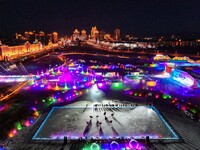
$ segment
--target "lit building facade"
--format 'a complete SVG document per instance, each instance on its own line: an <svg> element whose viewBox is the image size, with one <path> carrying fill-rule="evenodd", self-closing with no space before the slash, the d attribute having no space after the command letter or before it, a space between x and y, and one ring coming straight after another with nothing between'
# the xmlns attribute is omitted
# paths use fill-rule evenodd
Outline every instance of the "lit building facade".
<svg viewBox="0 0 200 150"><path fill-rule="evenodd" d="M104 40L109 41L113 41L113 40L110 34L108 33L104 35Z"/></svg>
<svg viewBox="0 0 200 150"><path fill-rule="evenodd" d="M120 37L120 29L115 29L114 34L114 39L117 41L119 41Z"/></svg>
<svg viewBox="0 0 200 150"><path fill-rule="evenodd" d="M80 38L82 41L86 41L87 39L86 29L85 31L84 28L81 32L81 34Z"/></svg>
<svg viewBox="0 0 200 150"><path fill-rule="evenodd" d="M35 40L35 35L34 37L35 33L33 30L33 32L31 31L27 32L27 30L24 34L25 38L25 40L32 42L31 43Z"/></svg>
<svg viewBox="0 0 200 150"><path fill-rule="evenodd" d="M39 37L38 38L40 39L38 39L43 45L46 41L45 36L45 33L42 31L39 32Z"/></svg>
<svg viewBox="0 0 200 150"><path fill-rule="evenodd" d="M99 39L99 31L98 31L96 26L94 26L93 28L92 26L91 33L91 38L96 40Z"/></svg>
<svg viewBox="0 0 200 150"><path fill-rule="evenodd" d="M51 42L53 41L53 37L52 34L47 34L46 37L46 41Z"/></svg>
<svg viewBox="0 0 200 150"><path fill-rule="evenodd" d="M40 42L36 44L31 44L28 42L27 42L23 45L16 46L12 46L4 45L0 46L0 58L2 59L9 60L10 58L19 56L24 54L28 52L36 51L40 50L42 46Z"/></svg>
<svg viewBox="0 0 200 150"><path fill-rule="evenodd" d="M79 33L78 29L75 29L72 36L72 40L75 41L80 38L80 31Z"/></svg>
<svg viewBox="0 0 200 150"><path fill-rule="evenodd" d="M52 35L52 39L53 41L51 42L56 43L58 42L58 33L57 32L53 32Z"/></svg>

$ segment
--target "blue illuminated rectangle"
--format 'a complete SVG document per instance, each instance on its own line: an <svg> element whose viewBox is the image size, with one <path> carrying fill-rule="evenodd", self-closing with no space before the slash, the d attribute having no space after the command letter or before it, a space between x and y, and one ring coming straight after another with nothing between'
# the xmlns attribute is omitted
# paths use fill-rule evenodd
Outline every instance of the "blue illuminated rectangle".
<svg viewBox="0 0 200 150"><path fill-rule="evenodd" d="M64 136L68 137L68 139L78 139L80 138L85 139L86 135L87 138L100 139L110 139L108 138L116 139L121 137L128 138L141 139L145 139L148 135L150 139L175 140L180 139L155 107L151 106L113 106L112 108L99 106L98 108L91 107L73 106L64 106L62 107L53 107L49 113L36 132L32 139L35 140L63 140ZM85 132L91 121L91 125L87 133ZM97 121L101 122L101 125L97 124ZM100 130L104 134L100 134ZM113 112L114 116L111 115ZM106 111L106 115L104 114Z"/></svg>

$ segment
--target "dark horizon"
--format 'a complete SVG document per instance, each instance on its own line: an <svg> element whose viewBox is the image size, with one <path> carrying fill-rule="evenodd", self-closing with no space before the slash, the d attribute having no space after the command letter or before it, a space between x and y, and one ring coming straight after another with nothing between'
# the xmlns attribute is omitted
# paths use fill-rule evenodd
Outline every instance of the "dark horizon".
<svg viewBox="0 0 200 150"><path fill-rule="evenodd" d="M122 36L128 34L135 36L154 36L159 35L182 34L191 34L193 33L200 34L200 1L196 0L186 1L170 0L162 2L158 0L151 1L147 0L136 1L128 0L123 1L119 0L102 1L100 0L82 0L81 2L76 0L68 0L70 1L62 0L57 1L51 0L47 1L43 0L20 0L16 1L6 0L0 0L0 14L1 18L0 29L0 37L3 38L14 37L16 32L19 33L23 33L26 31L43 31L46 33L57 31L60 36L71 35L74 29L76 28L80 30L85 29L89 35L92 26L97 26L98 29L103 30L109 33L113 34L115 28L120 28Z"/></svg>

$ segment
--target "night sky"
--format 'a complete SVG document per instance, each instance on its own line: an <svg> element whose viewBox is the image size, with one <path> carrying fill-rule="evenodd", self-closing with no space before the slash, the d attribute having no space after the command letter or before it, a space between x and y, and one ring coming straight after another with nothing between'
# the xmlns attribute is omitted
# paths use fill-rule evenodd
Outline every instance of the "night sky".
<svg viewBox="0 0 200 150"><path fill-rule="evenodd" d="M58 31L60 35L71 35L75 28L82 29L86 29L88 33L93 25L97 25L97 28L105 30L107 32L113 33L115 28L120 28L122 34L130 34L140 36L160 34L183 33L200 33L200 0L0 0L0 37L5 37L14 36L15 32L22 33L31 30L39 31L42 30L47 33L49 32Z"/></svg>

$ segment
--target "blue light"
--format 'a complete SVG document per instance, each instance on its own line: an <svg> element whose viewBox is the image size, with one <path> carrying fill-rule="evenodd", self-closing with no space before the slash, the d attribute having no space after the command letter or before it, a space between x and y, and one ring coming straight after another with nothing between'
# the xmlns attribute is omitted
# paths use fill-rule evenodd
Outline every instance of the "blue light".
<svg viewBox="0 0 200 150"><path fill-rule="evenodd" d="M34 122L35 121L31 118L30 117L29 121L32 125Z"/></svg>
<svg viewBox="0 0 200 150"><path fill-rule="evenodd" d="M157 113L159 117L164 123L169 130L170 130L174 137L172 138L162 138L165 139L177 139L175 140L179 139L178 135L175 133L165 120L159 112L154 106L150 106L150 108L151 108Z"/></svg>

